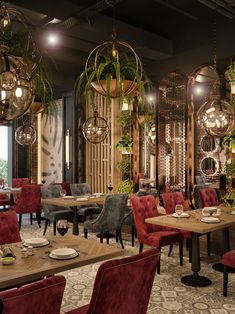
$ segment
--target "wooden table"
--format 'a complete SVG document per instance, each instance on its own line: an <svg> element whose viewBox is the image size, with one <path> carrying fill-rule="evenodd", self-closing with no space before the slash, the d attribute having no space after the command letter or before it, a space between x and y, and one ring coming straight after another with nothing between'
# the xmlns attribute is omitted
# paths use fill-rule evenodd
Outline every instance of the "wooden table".
<svg viewBox="0 0 235 314"><path fill-rule="evenodd" d="M7 189L0 189L0 195L3 194L11 195L10 196L10 204L12 207L15 203L14 202L14 195L19 195L21 192L21 188L11 188Z"/></svg>
<svg viewBox="0 0 235 314"><path fill-rule="evenodd" d="M21 254L22 242L10 245L16 256L14 264L4 266L0 262L0 289L5 289L43 278L44 276L48 276L74 268L123 255L123 250L114 246L103 244L93 240L66 234L63 239L63 245L75 249L79 252L79 256L75 258L67 260L56 260L49 258L48 253L53 249L62 247L60 236L50 237L50 245L39 248L34 248L34 255L24 258L23 259Z"/></svg>
<svg viewBox="0 0 235 314"><path fill-rule="evenodd" d="M85 200L79 200L79 197L69 198L56 198L42 199L42 204L46 204L58 206L68 207L72 208L74 212L73 221L73 233L74 235L78 235L79 233L78 220L77 207L81 205L85 205L95 203L101 205L103 205L105 199L105 195L98 197L90 197L89 199Z"/></svg>
<svg viewBox="0 0 235 314"><path fill-rule="evenodd" d="M199 238L199 234L203 234L217 230L223 229L223 246L224 252L229 251L229 227L233 224L235 224L235 215L231 215L231 209L224 207L220 207L222 212L220 218L220 223L207 223L201 222L202 215L201 210L202 209L187 211L191 217L187 218L175 218L170 215L159 216L157 217L147 218L146 221L148 223L164 226L187 230L192 232L192 261L191 268L193 273L194 274L182 277L181 280L184 284L197 287L207 286L211 284L211 280L207 277L199 276L200 266L200 257Z"/></svg>

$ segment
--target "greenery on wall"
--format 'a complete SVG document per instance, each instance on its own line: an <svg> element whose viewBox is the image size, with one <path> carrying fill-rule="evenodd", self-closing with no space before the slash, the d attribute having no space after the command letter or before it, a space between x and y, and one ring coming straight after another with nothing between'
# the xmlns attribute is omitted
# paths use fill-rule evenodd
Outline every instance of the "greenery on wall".
<svg viewBox="0 0 235 314"><path fill-rule="evenodd" d="M8 181L8 165L7 161L1 158L0 159L0 178L3 179L4 179L5 185Z"/></svg>
<svg viewBox="0 0 235 314"><path fill-rule="evenodd" d="M132 180L126 179L127 180L122 180L119 184L117 188L117 191L120 193L125 193L132 194L134 191L134 184Z"/></svg>

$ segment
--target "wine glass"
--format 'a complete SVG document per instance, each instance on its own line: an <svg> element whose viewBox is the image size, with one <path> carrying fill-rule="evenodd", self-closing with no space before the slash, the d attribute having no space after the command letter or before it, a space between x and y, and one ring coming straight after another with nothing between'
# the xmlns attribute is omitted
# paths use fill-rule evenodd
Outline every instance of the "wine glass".
<svg viewBox="0 0 235 314"><path fill-rule="evenodd" d="M57 230L59 234L63 237L68 231L68 221L64 219L59 219L57 222Z"/></svg>
<svg viewBox="0 0 235 314"><path fill-rule="evenodd" d="M175 208L175 212L177 216L180 216L183 212L183 205L181 204L176 204Z"/></svg>
<svg viewBox="0 0 235 314"><path fill-rule="evenodd" d="M110 183L108 187L108 189L110 192L110 194L113 189L113 187L111 183Z"/></svg>
<svg viewBox="0 0 235 314"><path fill-rule="evenodd" d="M226 200L230 207L232 208L233 207L234 199L232 198L227 198Z"/></svg>

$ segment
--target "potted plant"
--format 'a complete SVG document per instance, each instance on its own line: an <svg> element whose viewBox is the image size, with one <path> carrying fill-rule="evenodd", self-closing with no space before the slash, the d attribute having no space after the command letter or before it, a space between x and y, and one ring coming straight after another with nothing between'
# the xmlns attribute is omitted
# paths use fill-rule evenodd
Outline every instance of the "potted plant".
<svg viewBox="0 0 235 314"><path fill-rule="evenodd" d="M132 151L133 145L133 141L132 136L131 138L129 134L126 134L121 136L119 141L115 144L116 149L121 150L123 154L130 154Z"/></svg>
<svg viewBox="0 0 235 314"><path fill-rule="evenodd" d="M120 193L125 193L132 194L134 191L134 184L132 180L126 179L127 180L122 180L119 184L117 188L117 191Z"/></svg>
<svg viewBox="0 0 235 314"><path fill-rule="evenodd" d="M132 112L129 110L122 110L119 114L117 118L117 121L118 123L123 129L128 128L130 127L132 120Z"/></svg>
<svg viewBox="0 0 235 314"><path fill-rule="evenodd" d="M78 102L84 94L86 98L90 93L92 96L95 91L106 97L109 103L111 98L123 97L134 93L137 88L141 95L144 91L144 84L148 81L146 76L143 76L142 71L142 65L139 58L131 46L126 43L113 40L115 41L106 42L98 46L92 51L88 57L84 71L80 75L75 83L74 91L77 102ZM129 48L129 54L124 48Z"/></svg>

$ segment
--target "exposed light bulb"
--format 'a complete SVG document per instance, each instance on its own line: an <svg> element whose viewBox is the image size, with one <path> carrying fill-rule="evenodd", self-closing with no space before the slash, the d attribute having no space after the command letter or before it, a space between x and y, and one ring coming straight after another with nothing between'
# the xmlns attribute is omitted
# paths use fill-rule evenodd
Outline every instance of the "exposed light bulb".
<svg viewBox="0 0 235 314"><path fill-rule="evenodd" d="M53 46L57 45L59 43L59 39L58 35L54 33L49 33L51 34L48 34L47 40L50 45Z"/></svg>
<svg viewBox="0 0 235 314"><path fill-rule="evenodd" d="M16 97L20 98L21 96L22 98L23 91L22 93L22 88L18 87L17 86L15 93Z"/></svg>

